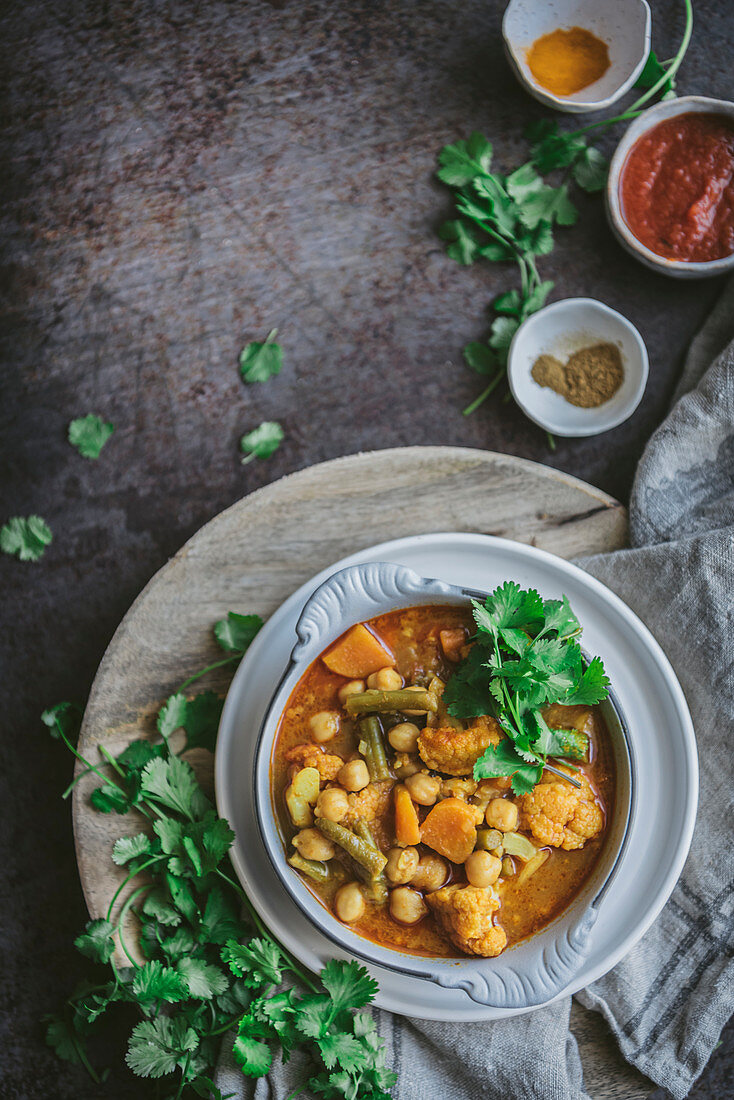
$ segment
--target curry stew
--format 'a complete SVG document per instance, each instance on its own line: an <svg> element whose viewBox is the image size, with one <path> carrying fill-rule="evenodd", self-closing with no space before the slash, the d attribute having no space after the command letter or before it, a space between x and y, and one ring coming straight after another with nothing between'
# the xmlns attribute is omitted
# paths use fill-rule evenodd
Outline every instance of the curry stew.
<svg viewBox="0 0 734 1100"><path fill-rule="evenodd" d="M530 794L513 796L509 778L473 780L473 766L487 747L503 739L499 724L490 716L461 721L450 716L441 702L442 689L468 650L473 624L469 607L431 605L389 612L350 629L306 671L291 695L279 725L272 757L273 797L290 864L323 904L352 930L382 945L422 956L499 955L504 948L538 931L568 906L589 875L602 850L608 808L614 801L614 770L607 732L597 706L552 706L545 712L549 724L582 731L588 738L588 757L572 773L578 786L547 770Z"/></svg>

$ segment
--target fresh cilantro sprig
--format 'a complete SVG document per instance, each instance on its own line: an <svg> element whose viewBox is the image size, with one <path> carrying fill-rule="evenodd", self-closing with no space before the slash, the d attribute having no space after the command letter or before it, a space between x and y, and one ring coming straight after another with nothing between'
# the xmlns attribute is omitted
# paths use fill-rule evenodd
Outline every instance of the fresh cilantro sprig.
<svg viewBox="0 0 734 1100"><path fill-rule="evenodd" d="M538 783L549 758L586 759L588 751L587 736L574 729L549 728L541 710L554 703L592 705L607 697L609 682L600 659L596 657L586 664L576 640L582 629L566 598L544 601L536 590L524 590L514 582L506 582L489 595L484 604L473 600L473 614L477 629L471 650L447 684L443 698L451 715L458 718L494 715L507 736L495 747L489 747L474 767L474 779L512 776L512 790L517 794L527 793Z"/></svg>
<svg viewBox="0 0 734 1100"><path fill-rule="evenodd" d="M439 152L437 178L452 190L457 216L443 224L438 233L447 243L447 254L464 266L481 259L495 263L514 263L519 270L520 286L497 295L493 303L494 317L487 342L473 342L464 347L464 357L469 368L486 380L481 393L463 411L469 416L492 394L506 377L508 353L514 334L526 318L543 307L554 284L540 277L536 260L554 250L554 228L574 225L579 215L568 193L571 181L586 192L598 192L605 187L608 166L600 151L588 144L587 133L635 118L655 95L675 96L675 76L689 45L692 29L692 0L684 0L686 23L680 47L673 58L661 64L652 52L636 84L647 90L623 113L570 132L560 131L556 122L542 119L529 126L525 135L531 143L530 160L507 174L492 170L493 149L486 137L476 131L469 138L446 146ZM556 187L547 183L543 176L555 171L563 172Z"/></svg>
<svg viewBox="0 0 734 1100"><path fill-rule="evenodd" d="M0 550L9 555L16 555L19 560L36 562L43 556L46 546L52 542L53 536L50 527L42 518L36 515L32 515L28 517L12 517L0 529Z"/></svg>
<svg viewBox="0 0 734 1100"><path fill-rule="evenodd" d="M245 1076L266 1076L277 1048L286 1060L297 1047L306 1053L311 1068L302 1088L330 1100L387 1100L396 1075L386 1067L383 1046L371 1017L362 1010L372 1002L378 985L357 962L331 961L317 977L303 968L268 931L234 877L227 857L235 834L218 815L188 762L171 750L170 737L181 727L187 732L184 750L197 746L213 749L222 701L210 691L187 699L183 689L212 668L240 659L262 625L259 616L230 613L213 627L216 639L228 656L189 678L163 705L156 720L161 742L135 741L116 757L102 750L104 762L97 767L75 749L82 709L66 702L44 711L43 720L52 735L63 741L83 766L81 774L96 773L103 782L91 794L92 804L102 812L125 814L133 808L149 820L149 831L119 837L111 852L112 861L126 872L103 917L91 920L75 942L76 949L98 968L94 980L81 983L58 1016L46 1017L48 1043L62 1059L84 1066L96 1082L104 1080L90 1062L86 1044L98 1021L116 1004L133 1006L141 1018L130 1034L126 1063L137 1076L171 1079L169 1097L222 1097L212 1078L223 1034L234 1033L233 1056ZM126 942L128 913L139 920L138 951Z"/></svg>

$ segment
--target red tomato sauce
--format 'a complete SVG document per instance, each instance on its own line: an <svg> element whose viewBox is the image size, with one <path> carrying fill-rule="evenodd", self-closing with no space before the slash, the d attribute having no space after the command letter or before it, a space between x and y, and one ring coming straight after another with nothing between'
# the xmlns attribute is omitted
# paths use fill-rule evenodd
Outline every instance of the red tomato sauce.
<svg viewBox="0 0 734 1100"><path fill-rule="evenodd" d="M623 215L631 231L643 245L661 257L677 260L703 262L723 258L734 252L734 125L725 117L714 114L689 112L663 121L640 137L628 155L621 174L620 197Z"/></svg>

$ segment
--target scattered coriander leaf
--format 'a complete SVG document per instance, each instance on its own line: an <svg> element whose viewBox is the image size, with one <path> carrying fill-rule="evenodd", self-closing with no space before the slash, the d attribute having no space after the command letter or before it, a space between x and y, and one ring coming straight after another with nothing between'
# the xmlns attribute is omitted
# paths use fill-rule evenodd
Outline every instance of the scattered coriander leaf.
<svg viewBox="0 0 734 1100"><path fill-rule="evenodd" d="M479 235L472 227L459 219L445 222L439 230L439 236L448 243L446 249L447 255L458 263L467 266L474 262L480 250L480 242Z"/></svg>
<svg viewBox="0 0 734 1100"><path fill-rule="evenodd" d="M111 783L104 783L103 785L93 790L90 796L90 802L99 812L125 814L131 807L131 800L121 788Z"/></svg>
<svg viewBox="0 0 734 1100"><path fill-rule="evenodd" d="M167 739L178 729L185 725L188 708L188 702L183 693L179 692L169 697L159 712L157 720L157 727L162 736Z"/></svg>
<svg viewBox="0 0 734 1100"><path fill-rule="evenodd" d="M243 466L256 458L263 459L268 458L278 449L284 438L284 430L278 422L270 421L264 421L256 428L242 436L240 443L240 449L247 456L242 459Z"/></svg>
<svg viewBox="0 0 734 1100"><path fill-rule="evenodd" d="M54 1051L59 1058L72 1064L83 1065L83 1037L67 1018L56 1015L46 1015L43 1020L47 1025L45 1036L46 1042Z"/></svg>
<svg viewBox="0 0 734 1100"><path fill-rule="evenodd" d="M634 87L644 89L648 89L654 86L668 71L668 66L662 64L658 59L654 51L651 50L640 74L635 82ZM673 90L675 86L675 80L668 79L660 88L664 99L665 94Z"/></svg>
<svg viewBox="0 0 734 1100"><path fill-rule="evenodd" d="M52 737L59 739L62 733L72 744L78 739L83 713L83 708L75 703L64 701L44 710L41 716L41 720L48 728Z"/></svg>
<svg viewBox="0 0 734 1100"><path fill-rule="evenodd" d="M75 447L84 458L97 459L102 449L115 430L113 424L103 422L101 418L93 413L84 417L75 419L70 422L68 429L68 440Z"/></svg>
<svg viewBox="0 0 734 1100"><path fill-rule="evenodd" d="M282 969L284 961L281 949L274 941L257 938L244 945L230 939L222 950L222 958L236 976L243 978L244 982L252 987L266 983L279 984L282 978Z"/></svg>
<svg viewBox="0 0 734 1100"><path fill-rule="evenodd" d="M204 748L213 753L215 748L219 722L223 708L224 700L213 692L207 690L188 701L184 725L187 735L186 750L199 747Z"/></svg>
<svg viewBox="0 0 734 1100"><path fill-rule="evenodd" d="M52 542L53 536L48 524L40 517L35 514L28 517L12 517L0 530L0 550L9 555L16 555L19 560L36 562L43 556L46 546Z"/></svg>
<svg viewBox="0 0 734 1100"><path fill-rule="evenodd" d="M354 961L330 960L321 971L321 982L332 998L334 1013L346 1008L361 1008L372 1002L378 990L378 985L365 968Z"/></svg>
<svg viewBox="0 0 734 1100"><path fill-rule="evenodd" d="M282 368L283 354L281 346L274 342L278 331L276 327L269 333L264 342L250 342L241 351L239 361L242 378L247 383L264 382L280 373Z"/></svg>
<svg viewBox="0 0 734 1100"><path fill-rule="evenodd" d="M244 615L229 611L226 618L215 623L214 632L217 642L227 652L245 652L262 626L264 620L258 615Z"/></svg>
<svg viewBox="0 0 734 1100"><path fill-rule="evenodd" d="M610 682L605 672L603 664L598 657L593 657L583 672L580 679L574 687L561 701L565 705L581 704L586 705L594 705L608 696Z"/></svg>
<svg viewBox="0 0 734 1100"><path fill-rule="evenodd" d="M252 1077L261 1077L267 1075L272 1062L272 1052L267 1044L249 1035L243 1027L244 1020L240 1025L240 1030L233 1044L233 1053L234 1059L245 1076Z"/></svg>
<svg viewBox="0 0 734 1100"><path fill-rule="evenodd" d="M492 145L481 133L473 132L468 141L460 140L453 144L445 146L439 154L439 168L436 173L438 179L450 186L461 187L466 185L478 175L488 172L492 156Z"/></svg>

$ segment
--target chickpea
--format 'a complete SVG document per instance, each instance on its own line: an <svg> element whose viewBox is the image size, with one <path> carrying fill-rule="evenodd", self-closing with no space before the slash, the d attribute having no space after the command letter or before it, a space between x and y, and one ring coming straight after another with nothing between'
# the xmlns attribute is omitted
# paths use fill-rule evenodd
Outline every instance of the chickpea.
<svg viewBox="0 0 734 1100"><path fill-rule="evenodd" d="M292 844L303 858L318 861L327 861L333 858L335 854L335 847L332 841L327 838L317 828L306 828L299 831L293 838Z"/></svg>
<svg viewBox="0 0 734 1100"><path fill-rule="evenodd" d="M349 810L349 803L345 791L337 787L321 790L316 803L315 810L315 816L336 822L340 822L345 817Z"/></svg>
<svg viewBox="0 0 734 1100"><path fill-rule="evenodd" d="M407 886L399 886L390 892L390 911L392 918L404 924L415 924L425 916L428 910L421 894Z"/></svg>
<svg viewBox="0 0 734 1100"><path fill-rule="evenodd" d="M391 883L403 885L410 882L419 864L419 853L415 847L408 847L404 848L394 848L389 851L387 863L385 869L385 874Z"/></svg>
<svg viewBox="0 0 734 1100"><path fill-rule="evenodd" d="M388 739L392 747L398 752L410 753L416 751L418 737L420 736L420 731L417 725L409 722L405 722L394 726L388 733Z"/></svg>
<svg viewBox="0 0 734 1100"><path fill-rule="evenodd" d="M512 781L510 777L505 776L501 777L497 777L491 781L497 790L508 790L511 786Z"/></svg>
<svg viewBox="0 0 734 1100"><path fill-rule="evenodd" d="M464 868L468 882L473 886L481 888L493 885L499 877L502 869L502 861L486 851L476 850L468 857L464 864Z"/></svg>
<svg viewBox="0 0 734 1100"><path fill-rule="evenodd" d="M333 739L339 733L339 717L337 713L332 711L322 711L314 715L309 719L309 723L311 730L312 739L318 743L325 742Z"/></svg>
<svg viewBox="0 0 734 1100"><path fill-rule="evenodd" d="M448 875L448 868L446 862L439 856L433 853L428 853L420 857L418 867L411 880L412 887L428 892L432 892L442 887Z"/></svg>
<svg viewBox="0 0 734 1100"><path fill-rule="evenodd" d="M338 697L341 703L345 704L348 697L354 694L358 694L364 692L365 688L365 684L363 680L352 680L341 686L338 691Z"/></svg>
<svg viewBox="0 0 734 1100"><path fill-rule="evenodd" d="M399 673L393 668L389 667L385 667L371 674L367 678L367 687L370 689L376 689L382 691L389 691L401 689L403 685L403 680Z"/></svg>
<svg viewBox="0 0 734 1100"><path fill-rule="evenodd" d="M519 813L517 805L513 802L500 798L495 798L488 803L485 815L486 825L504 832L514 831L517 827L519 819Z"/></svg>
<svg viewBox="0 0 734 1100"><path fill-rule="evenodd" d="M434 805L438 797L441 786L441 779L421 772L408 777L405 781L405 785L409 792L413 801L420 805L427 806Z"/></svg>
<svg viewBox="0 0 734 1100"><path fill-rule="evenodd" d="M422 761L418 758L408 753L402 753L398 752L395 757L394 764L395 775L402 780L419 772L422 767Z"/></svg>
<svg viewBox="0 0 734 1100"><path fill-rule="evenodd" d="M360 791L367 787L370 781L370 777L366 762L360 757L346 763L339 771L337 777L338 781L347 791L356 792Z"/></svg>
<svg viewBox="0 0 734 1100"><path fill-rule="evenodd" d="M366 908L364 896L360 884L356 882L350 882L339 888L334 897L334 906L337 917L344 923L351 923L361 918Z"/></svg>

